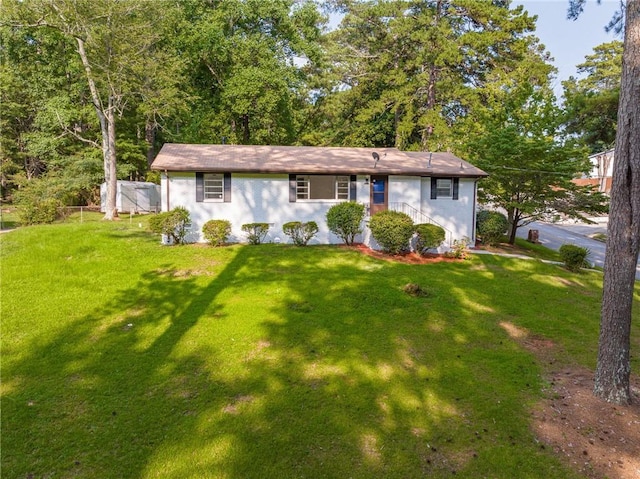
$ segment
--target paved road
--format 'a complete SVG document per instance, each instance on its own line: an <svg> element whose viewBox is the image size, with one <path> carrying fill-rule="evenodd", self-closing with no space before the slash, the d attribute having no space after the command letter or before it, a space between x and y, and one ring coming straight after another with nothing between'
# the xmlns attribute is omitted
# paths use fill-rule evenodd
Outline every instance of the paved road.
<svg viewBox="0 0 640 479"><path fill-rule="evenodd" d="M605 258L605 243L593 239L588 236L598 233L606 233L607 226L606 222L599 222L593 225L581 223L559 223L551 224L539 222L534 222L527 226L518 229L518 237L527 238L529 229L537 229L539 233L539 239L540 243L549 248L557 251L563 244L570 243L589 249L590 253L588 261L599 267L603 267ZM640 279L640 264L636 269L636 279Z"/></svg>

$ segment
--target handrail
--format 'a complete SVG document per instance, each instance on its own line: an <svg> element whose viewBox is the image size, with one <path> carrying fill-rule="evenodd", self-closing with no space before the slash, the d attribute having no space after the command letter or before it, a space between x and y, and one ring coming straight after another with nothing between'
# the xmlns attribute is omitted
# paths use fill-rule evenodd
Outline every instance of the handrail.
<svg viewBox="0 0 640 479"><path fill-rule="evenodd" d="M391 210L401 212L408 215L416 223L426 223L433 224L442 228L445 232L445 238L449 246L451 246L453 241L453 232L424 213L420 210L404 202L392 202L388 204L388 209Z"/></svg>

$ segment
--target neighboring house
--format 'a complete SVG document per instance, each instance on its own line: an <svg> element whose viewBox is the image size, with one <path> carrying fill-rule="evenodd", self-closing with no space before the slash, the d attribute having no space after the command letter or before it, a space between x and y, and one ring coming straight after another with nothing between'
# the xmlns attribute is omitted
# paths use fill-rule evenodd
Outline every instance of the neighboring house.
<svg viewBox="0 0 640 479"><path fill-rule="evenodd" d="M118 180L116 192L116 208L119 213L139 213L156 212L160 211L161 199L160 186L150 182L142 182ZM106 183L102 183L101 188L101 211L106 212Z"/></svg>
<svg viewBox="0 0 640 479"><path fill-rule="evenodd" d="M181 205L189 210L192 222L192 241L202 241L201 228L209 219L226 219L232 223L232 241L246 241L240 226L247 223L261 222L271 224L267 241L277 242L289 240L282 232L282 224L292 221L316 221L320 230L313 243L340 243L340 239L331 233L326 226L326 214L331 206L344 201L358 201L366 206L367 216L388 209L405 212L417 223L436 223L445 229L448 246L453 240L467 237L474 242L477 180L487 174L450 153L403 152L393 148L370 148L165 144L151 165L151 169L161 171L162 210L167 211ZM360 241L372 245L369 231L366 227Z"/></svg>
<svg viewBox="0 0 640 479"><path fill-rule="evenodd" d="M600 192L610 194L612 181L614 157L614 149L612 149L588 156L592 166L592 168L588 175L586 175L581 178L574 180L575 183L582 186L587 185L592 185Z"/></svg>

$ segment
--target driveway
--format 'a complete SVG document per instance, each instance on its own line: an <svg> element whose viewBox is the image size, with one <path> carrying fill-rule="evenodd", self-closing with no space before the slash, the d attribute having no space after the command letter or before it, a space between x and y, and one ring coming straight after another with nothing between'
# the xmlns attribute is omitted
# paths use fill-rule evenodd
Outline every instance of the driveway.
<svg viewBox="0 0 640 479"><path fill-rule="evenodd" d="M591 252L587 260L597 266L604 267L605 253L606 250L605 243L593 239L588 236L598 233L606 233L607 227L607 223L605 219L600 218L596 224L574 223L556 223L552 224L540 222L534 222L524 227L519 228L517 233L518 237L527 238L529 229L539 230L539 242L543 245L549 248L557 251L564 244L570 243L586 248ZM636 269L636 279L640 279L640 265Z"/></svg>

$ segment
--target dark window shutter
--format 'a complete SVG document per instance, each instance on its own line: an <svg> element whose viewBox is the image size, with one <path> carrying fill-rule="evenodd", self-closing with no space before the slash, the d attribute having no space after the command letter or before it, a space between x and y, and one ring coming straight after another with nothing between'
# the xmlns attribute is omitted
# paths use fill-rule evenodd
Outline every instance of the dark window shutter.
<svg viewBox="0 0 640 479"><path fill-rule="evenodd" d="M297 183L295 174L290 174L289 177L289 202L296 202L297 195L296 192Z"/></svg>
<svg viewBox="0 0 640 479"><path fill-rule="evenodd" d="M204 173L196 173L196 202L203 202L204 200Z"/></svg>
<svg viewBox="0 0 640 479"><path fill-rule="evenodd" d="M224 173L223 180L224 202L231 202L231 173Z"/></svg>
<svg viewBox="0 0 640 479"><path fill-rule="evenodd" d="M433 199L437 199L437 179L433 177L431 179L431 194L430 198Z"/></svg>
<svg viewBox="0 0 640 479"><path fill-rule="evenodd" d="M350 201L356 202L357 198L357 176L355 175L351 175L350 178L350 192L349 197L350 195Z"/></svg>
<svg viewBox="0 0 640 479"><path fill-rule="evenodd" d="M459 178L453 178L453 188L452 199L454 200L458 200L459 196Z"/></svg>

